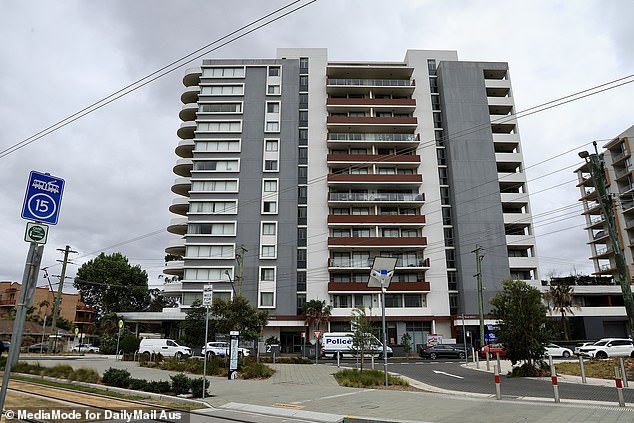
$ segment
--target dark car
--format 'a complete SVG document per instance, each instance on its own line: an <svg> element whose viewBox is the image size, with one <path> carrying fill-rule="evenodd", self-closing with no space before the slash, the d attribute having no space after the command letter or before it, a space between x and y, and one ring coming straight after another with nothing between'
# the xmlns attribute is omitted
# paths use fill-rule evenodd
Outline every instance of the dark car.
<svg viewBox="0 0 634 423"><path fill-rule="evenodd" d="M2 347L0 347L0 353L5 352L9 353L11 343L7 341L0 341L2 343Z"/></svg>
<svg viewBox="0 0 634 423"><path fill-rule="evenodd" d="M44 342L42 343L38 343L30 345L27 349L28 352L48 352L48 342Z"/></svg>
<svg viewBox="0 0 634 423"><path fill-rule="evenodd" d="M465 359L465 353L464 349L460 349L453 345L441 344L432 346L426 347L422 347L419 352L420 358L426 358L435 359L440 357L451 358L456 358Z"/></svg>

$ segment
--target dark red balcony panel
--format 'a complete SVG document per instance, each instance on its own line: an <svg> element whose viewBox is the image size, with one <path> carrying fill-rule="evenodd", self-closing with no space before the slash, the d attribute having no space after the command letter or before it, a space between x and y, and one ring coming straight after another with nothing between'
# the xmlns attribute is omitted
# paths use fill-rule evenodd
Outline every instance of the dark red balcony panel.
<svg viewBox="0 0 634 423"><path fill-rule="evenodd" d="M392 224L396 223L409 224L425 224L425 215L328 215L328 223L337 224L335 223L346 224L358 223L377 224Z"/></svg>
<svg viewBox="0 0 634 423"><path fill-rule="evenodd" d="M413 117L372 117L340 116L330 116L326 118L328 124L348 124L371 125L417 125L417 118Z"/></svg>
<svg viewBox="0 0 634 423"><path fill-rule="evenodd" d="M355 98L327 98L327 105L344 105L378 106L382 105L389 106L416 106L416 99L373 99L365 98L361 99Z"/></svg>

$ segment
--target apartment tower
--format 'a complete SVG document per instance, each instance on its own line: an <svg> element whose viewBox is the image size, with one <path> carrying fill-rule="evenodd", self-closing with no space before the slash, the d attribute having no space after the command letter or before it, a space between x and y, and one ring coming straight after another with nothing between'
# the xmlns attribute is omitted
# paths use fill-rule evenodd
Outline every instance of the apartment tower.
<svg viewBox="0 0 634 423"><path fill-rule="evenodd" d="M350 330L351 309L360 305L377 321L381 314L379 290L366 287L374 256L397 257L395 275L385 297L388 341L398 343L406 332L415 344L424 343L429 334L461 339L462 314L477 340L476 246L481 246L485 312L504 279L538 280L531 212L508 67L507 63L459 62L455 51L408 50L403 62L329 62L327 49L279 49L276 59L208 60L185 73L177 157L172 191L177 195L169 210L181 217L173 219L167 230L177 236L165 250L171 256L164 272L177 278L164 286L166 295L176 296L185 311L196 298L201 298L204 284L212 284L215 296L245 295L254 306L271 311L265 336L279 336L284 351L298 351L306 338L302 307L307 300L323 300L332 307L330 331Z"/></svg>

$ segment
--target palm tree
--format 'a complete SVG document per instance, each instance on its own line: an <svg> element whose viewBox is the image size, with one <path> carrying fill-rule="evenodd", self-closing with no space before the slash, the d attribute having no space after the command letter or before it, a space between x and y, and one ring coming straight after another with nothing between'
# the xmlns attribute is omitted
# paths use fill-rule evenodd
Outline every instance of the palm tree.
<svg viewBox="0 0 634 423"><path fill-rule="evenodd" d="M330 319L332 307L330 305L326 305L326 301L315 299L306 302L303 307L305 322L309 329L313 328L313 330L321 330L322 328L326 328ZM318 348L319 343L317 339L316 344Z"/></svg>
<svg viewBox="0 0 634 423"><path fill-rule="evenodd" d="M569 339L566 312L574 316L573 308L579 308L573 305L573 298L574 296L572 286L565 284L559 284L555 285L551 285L548 291L543 294L543 297L550 311L560 311L565 341Z"/></svg>

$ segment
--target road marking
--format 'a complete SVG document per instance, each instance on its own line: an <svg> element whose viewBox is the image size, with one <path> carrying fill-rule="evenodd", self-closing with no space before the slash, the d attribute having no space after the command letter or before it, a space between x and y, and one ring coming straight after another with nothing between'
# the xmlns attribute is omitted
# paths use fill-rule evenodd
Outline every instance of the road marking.
<svg viewBox="0 0 634 423"><path fill-rule="evenodd" d="M441 374L455 378L462 379L464 379L464 377L456 375L451 374L443 371L433 370L433 372L437 374Z"/></svg>
<svg viewBox="0 0 634 423"><path fill-rule="evenodd" d="M273 407L291 409L301 409L305 408L304 406L292 404L278 403L274 403L276 404L272 404Z"/></svg>
<svg viewBox="0 0 634 423"><path fill-rule="evenodd" d="M294 402L292 403L297 405L315 401L338 398L347 396L354 395L361 393L374 391L374 389L365 389L358 391L345 393L333 395L321 397L300 401Z"/></svg>

